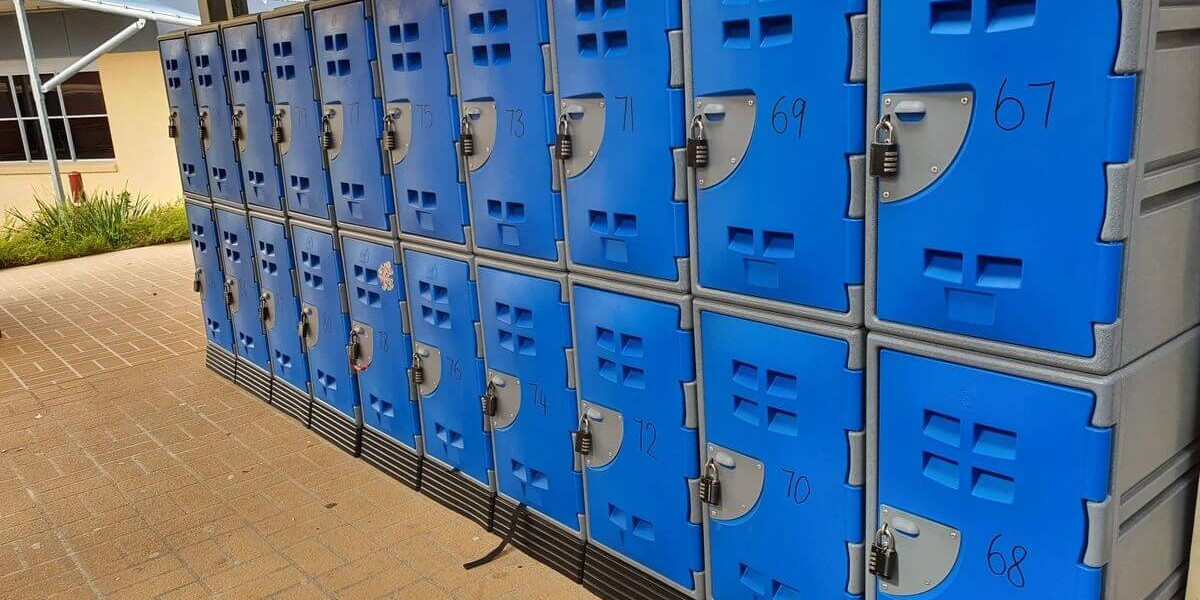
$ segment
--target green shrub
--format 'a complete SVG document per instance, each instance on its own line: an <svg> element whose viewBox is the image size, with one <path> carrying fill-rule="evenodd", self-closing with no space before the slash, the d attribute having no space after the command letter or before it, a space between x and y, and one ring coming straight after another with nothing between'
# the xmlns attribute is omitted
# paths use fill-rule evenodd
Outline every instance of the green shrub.
<svg viewBox="0 0 1200 600"><path fill-rule="evenodd" d="M31 264L187 239L188 229L185 210L182 201L164 205L151 205L145 197L133 197L127 190L117 192L104 192L88 195L79 202L60 205L37 198L35 208L27 214L10 208L0 231L0 268Z"/></svg>

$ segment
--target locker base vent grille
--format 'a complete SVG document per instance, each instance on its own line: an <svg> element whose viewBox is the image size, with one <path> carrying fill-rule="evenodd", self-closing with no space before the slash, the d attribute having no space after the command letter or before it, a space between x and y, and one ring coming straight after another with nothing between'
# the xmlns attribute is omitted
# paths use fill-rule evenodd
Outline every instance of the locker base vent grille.
<svg viewBox="0 0 1200 600"><path fill-rule="evenodd" d="M361 457L367 462L386 474L415 490L419 490L421 486L423 459L412 450L384 435L369 428L362 428Z"/></svg>
<svg viewBox="0 0 1200 600"><path fill-rule="evenodd" d="M223 377L231 381L235 380L236 360L233 354L226 350L218 346L208 344L206 348L206 354L205 361L208 368Z"/></svg>
<svg viewBox="0 0 1200 600"><path fill-rule="evenodd" d="M296 388L284 381L277 379L273 383L271 404L284 413L296 419L307 428L310 424L310 418L311 400L308 394Z"/></svg>
<svg viewBox="0 0 1200 600"><path fill-rule="evenodd" d="M265 402L270 402L272 383L272 376L260 367L238 356L236 360L236 367L234 381L237 385Z"/></svg>
<svg viewBox="0 0 1200 600"><path fill-rule="evenodd" d="M421 492L444 506L465 516L490 531L493 525L495 494L465 476L437 463L426 461L423 467L421 483Z"/></svg>
<svg viewBox="0 0 1200 600"><path fill-rule="evenodd" d="M585 558L583 584L587 590L605 600L690 600L688 596L660 580L655 578L605 550L592 545L587 545Z"/></svg>
<svg viewBox="0 0 1200 600"><path fill-rule="evenodd" d="M512 535L511 543L531 557L548 566L578 583L583 581L585 546L583 540L542 516L527 511L518 524ZM509 531L517 505L508 499L498 496L495 501L494 528L495 532L502 536Z"/></svg>
<svg viewBox="0 0 1200 600"><path fill-rule="evenodd" d="M329 442L353 456L358 456L361 430L355 422L348 419L339 412L319 401L313 401L311 405L310 427Z"/></svg>

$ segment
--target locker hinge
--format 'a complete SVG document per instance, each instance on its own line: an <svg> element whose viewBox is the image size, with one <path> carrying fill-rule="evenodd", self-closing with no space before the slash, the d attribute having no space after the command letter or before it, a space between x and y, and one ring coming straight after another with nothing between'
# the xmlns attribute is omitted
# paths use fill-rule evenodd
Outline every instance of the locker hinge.
<svg viewBox="0 0 1200 600"><path fill-rule="evenodd" d="M573 390L577 388L577 369L575 361L575 352L574 348L565 348L564 352L566 356L567 376L567 387Z"/></svg>
<svg viewBox="0 0 1200 600"><path fill-rule="evenodd" d="M400 303L401 314L405 317L402 320L402 333L405 335L411 335L411 324L409 318L409 309L407 300L402 300Z"/></svg>
<svg viewBox="0 0 1200 600"><path fill-rule="evenodd" d="M339 289L340 302L341 310L343 314L349 314L349 310L347 292L346 287L344 283L339 283L338 287Z"/></svg>
<svg viewBox="0 0 1200 600"><path fill-rule="evenodd" d="M685 70L684 59L683 35L682 30L672 30L667 32L668 36L670 59L670 64L669 87L674 88L681 88L684 84L684 74Z"/></svg>
<svg viewBox="0 0 1200 600"><path fill-rule="evenodd" d="M690 429L698 429L699 411L697 392L697 383L693 381L682 383L682 388L685 406L685 420L684 427Z"/></svg>
<svg viewBox="0 0 1200 600"><path fill-rule="evenodd" d="M481 322L475 321L473 324L475 333L476 353L476 357L481 359L484 358L483 352L484 342L484 336Z"/></svg>
<svg viewBox="0 0 1200 600"><path fill-rule="evenodd" d="M548 94L553 94L554 90L553 70L552 69L553 61L550 44L544 43L540 45L543 64L544 88L544 92Z"/></svg>
<svg viewBox="0 0 1200 600"><path fill-rule="evenodd" d="M851 62L848 77L850 83L865 83L867 75L868 30L867 25L867 15L859 14L850 17L848 25L850 29L851 45Z"/></svg>
<svg viewBox="0 0 1200 600"><path fill-rule="evenodd" d="M853 542L847 542L847 554L849 562L848 566L846 592L857 597L863 593L864 583L864 567L865 557L864 552L865 548L863 543Z"/></svg>
<svg viewBox="0 0 1200 600"><path fill-rule="evenodd" d="M1128 238L1131 215L1127 214L1128 208L1132 206L1133 178L1133 163L1106 165L1106 208L1100 236L1101 241L1108 242L1122 241Z"/></svg>
<svg viewBox="0 0 1200 600"><path fill-rule="evenodd" d="M1116 504L1110 496L1102 502L1087 501L1086 505L1088 518L1087 535L1087 543L1083 560L1084 564L1091 567L1099 568L1109 564L1112 558L1113 547L1116 541L1117 528L1116 519Z"/></svg>
<svg viewBox="0 0 1200 600"><path fill-rule="evenodd" d="M847 477L847 484L854 487L863 487L865 479L865 433L862 431L847 431L847 440L849 452L849 463Z"/></svg>

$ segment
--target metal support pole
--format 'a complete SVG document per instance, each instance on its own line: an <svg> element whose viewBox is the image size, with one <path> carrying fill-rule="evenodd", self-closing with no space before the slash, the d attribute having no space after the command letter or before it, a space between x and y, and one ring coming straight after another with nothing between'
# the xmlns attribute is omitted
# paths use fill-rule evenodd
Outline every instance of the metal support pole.
<svg viewBox="0 0 1200 600"><path fill-rule="evenodd" d="M53 183L56 199L59 204L65 204L66 198L62 183L53 139L45 105L45 100L40 84L41 80L37 66L25 8L25 0L12 0L16 15L30 81L30 89L34 100L50 173Z"/></svg>
<svg viewBox="0 0 1200 600"><path fill-rule="evenodd" d="M146 19L139 19L109 39L98 46L93 50L64 69L41 86L41 91L46 94L58 87L65 81L90 64L102 55L112 50L141 31L146 23Z"/></svg>

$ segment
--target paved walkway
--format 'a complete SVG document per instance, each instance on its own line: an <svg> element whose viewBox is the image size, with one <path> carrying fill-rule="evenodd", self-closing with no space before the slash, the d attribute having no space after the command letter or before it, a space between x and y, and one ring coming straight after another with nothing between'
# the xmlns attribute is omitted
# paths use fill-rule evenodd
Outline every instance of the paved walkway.
<svg viewBox="0 0 1200 600"><path fill-rule="evenodd" d="M190 290L192 260L188 244L173 244L0 272L0 554L0 598L131 598L278 598L531 599L564 600L593 597L571 582L513 549L486 567L465 572L460 565L489 551L499 539L326 443L317 435L205 369L198 299Z"/></svg>

